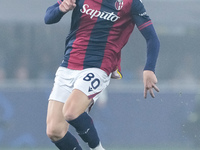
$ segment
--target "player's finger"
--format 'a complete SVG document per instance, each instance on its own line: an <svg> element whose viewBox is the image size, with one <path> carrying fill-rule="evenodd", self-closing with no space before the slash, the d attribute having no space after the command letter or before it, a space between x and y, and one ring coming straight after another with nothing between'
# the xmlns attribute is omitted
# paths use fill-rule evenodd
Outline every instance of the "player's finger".
<svg viewBox="0 0 200 150"><path fill-rule="evenodd" d="M67 1L63 1L63 3L62 4L65 9L68 9L69 7L69 5Z"/></svg>
<svg viewBox="0 0 200 150"><path fill-rule="evenodd" d="M73 6L77 5L76 4L76 0L69 0L69 4Z"/></svg>
<svg viewBox="0 0 200 150"><path fill-rule="evenodd" d="M144 88L144 97L146 100L147 96L147 88Z"/></svg>
<svg viewBox="0 0 200 150"><path fill-rule="evenodd" d="M150 88L149 91L152 98L155 98L154 91L153 93L153 88Z"/></svg>
<svg viewBox="0 0 200 150"><path fill-rule="evenodd" d="M76 3L73 3L73 8L75 8L76 7Z"/></svg>
<svg viewBox="0 0 200 150"><path fill-rule="evenodd" d="M76 4L71 0L62 1L65 2L63 4L66 10L69 10L67 9L71 10L76 7Z"/></svg>
<svg viewBox="0 0 200 150"><path fill-rule="evenodd" d="M76 0L69 0L68 5L68 7L69 5L71 9L75 8L76 6Z"/></svg>
<svg viewBox="0 0 200 150"><path fill-rule="evenodd" d="M158 87L155 85L153 87L158 93L160 91Z"/></svg>

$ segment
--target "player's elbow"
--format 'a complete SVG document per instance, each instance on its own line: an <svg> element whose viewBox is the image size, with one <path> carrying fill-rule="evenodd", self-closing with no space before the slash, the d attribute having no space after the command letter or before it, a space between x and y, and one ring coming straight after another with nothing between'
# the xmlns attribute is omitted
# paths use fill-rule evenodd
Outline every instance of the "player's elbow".
<svg viewBox="0 0 200 150"><path fill-rule="evenodd" d="M153 39L155 43L159 46L160 46L160 41L157 35L155 35Z"/></svg>
<svg viewBox="0 0 200 150"><path fill-rule="evenodd" d="M44 20L45 24L52 24L51 18L50 20L49 18L45 16Z"/></svg>
<svg viewBox="0 0 200 150"><path fill-rule="evenodd" d="M155 41L157 44L156 44L159 49L160 47L160 41L158 37L159 36L156 36Z"/></svg>
<svg viewBox="0 0 200 150"><path fill-rule="evenodd" d="M155 33L151 35L149 39L147 39L147 43L152 44L159 48L160 46L160 41L156 33Z"/></svg>
<svg viewBox="0 0 200 150"><path fill-rule="evenodd" d="M45 16L44 20L45 24L52 24L56 23L60 21L60 18L52 18L48 16Z"/></svg>

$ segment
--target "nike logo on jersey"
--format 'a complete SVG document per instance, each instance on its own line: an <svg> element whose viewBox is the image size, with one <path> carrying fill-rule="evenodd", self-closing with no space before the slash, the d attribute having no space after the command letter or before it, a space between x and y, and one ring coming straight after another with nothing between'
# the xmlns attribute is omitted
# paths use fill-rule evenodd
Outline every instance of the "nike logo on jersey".
<svg viewBox="0 0 200 150"><path fill-rule="evenodd" d="M120 17L115 14L113 13L115 12L108 12L104 11L102 12L97 10L91 9L89 5L88 4L84 4L82 9L80 9L81 14L82 13L86 13L84 14L90 15L91 20L93 17L97 17L103 19L114 22L118 20Z"/></svg>

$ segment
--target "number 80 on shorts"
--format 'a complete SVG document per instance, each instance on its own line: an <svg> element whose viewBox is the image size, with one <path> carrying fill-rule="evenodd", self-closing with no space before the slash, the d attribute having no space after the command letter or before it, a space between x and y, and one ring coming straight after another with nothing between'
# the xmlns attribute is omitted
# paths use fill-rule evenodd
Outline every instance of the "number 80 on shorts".
<svg viewBox="0 0 200 150"><path fill-rule="evenodd" d="M100 84L100 80L97 78L94 77L96 76L92 73L88 73L83 79L85 81L90 81L91 83L92 88L94 89L98 88Z"/></svg>

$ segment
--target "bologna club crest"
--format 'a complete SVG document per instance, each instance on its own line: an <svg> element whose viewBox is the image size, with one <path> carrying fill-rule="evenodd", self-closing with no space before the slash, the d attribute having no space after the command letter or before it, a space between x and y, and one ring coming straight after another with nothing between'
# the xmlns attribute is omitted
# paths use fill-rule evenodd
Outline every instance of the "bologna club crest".
<svg viewBox="0 0 200 150"><path fill-rule="evenodd" d="M118 0L115 2L115 6L116 10L121 10L123 6L123 0Z"/></svg>

